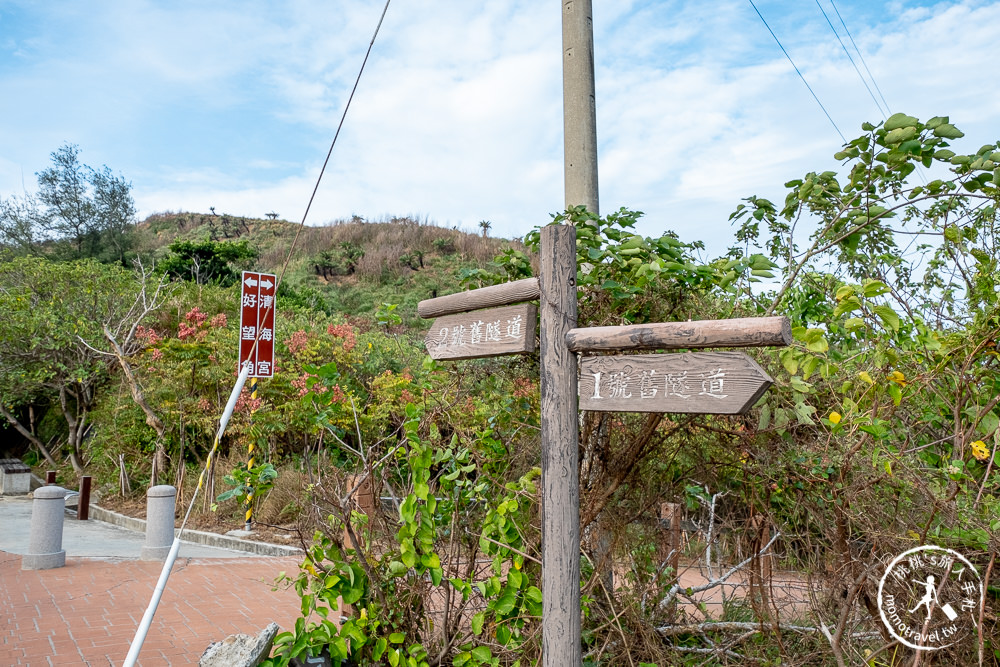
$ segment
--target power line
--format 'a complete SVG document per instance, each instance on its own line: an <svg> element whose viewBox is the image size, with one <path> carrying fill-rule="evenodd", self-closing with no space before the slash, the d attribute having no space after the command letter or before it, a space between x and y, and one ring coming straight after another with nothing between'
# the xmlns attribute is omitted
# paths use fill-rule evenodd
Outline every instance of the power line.
<svg viewBox="0 0 1000 667"><path fill-rule="evenodd" d="M227 424L249 373L249 365L245 365L241 371L234 386L225 410L220 420L220 425L205 466L201 472L195 492L193 493L179 531L175 538L160 575L149 604L140 622L123 665L127 667L133 667L137 660L179 549L180 537L183 533L194 504L202 487L205 475L211 465L212 459L218 448ZM331 156L338 137L376 39L384 19L391 0L386 0L385 4L342 114L338 126L308 202L300 224L293 239L283 265L276 281L275 293L282 280L302 229L305 223ZM258 331L253 348L259 344L260 336Z"/></svg>
<svg viewBox="0 0 1000 667"><path fill-rule="evenodd" d="M834 34L869 94L883 118L885 119L888 115L887 111L883 109L868 83L862 74L850 52L848 50L841 37L834 27L828 15L818 0L814 1L826 20L829 27Z"/></svg>
<svg viewBox="0 0 1000 667"><path fill-rule="evenodd" d="M751 5L790 63L821 109L844 143L847 143L846 138L834 121L827 110L809 84L786 50L757 7L752 0L748 0Z"/></svg>
<svg viewBox="0 0 1000 667"><path fill-rule="evenodd" d="M865 60L852 35L840 13L834 1L830 1L842 25L861 61L864 68L871 80L883 103L885 109L889 112L890 108L874 77L867 65Z"/></svg>

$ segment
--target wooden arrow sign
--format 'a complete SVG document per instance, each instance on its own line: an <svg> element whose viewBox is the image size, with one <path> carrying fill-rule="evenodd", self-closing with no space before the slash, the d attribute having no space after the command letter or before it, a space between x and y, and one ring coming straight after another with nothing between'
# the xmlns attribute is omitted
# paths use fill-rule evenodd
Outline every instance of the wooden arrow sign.
<svg viewBox="0 0 1000 667"><path fill-rule="evenodd" d="M537 308L534 304L522 304L507 307L475 311L438 318L433 323L425 339L425 343L430 356L436 360L455 359L467 359L533 352L535 348Z"/></svg>
<svg viewBox="0 0 1000 667"><path fill-rule="evenodd" d="M613 356L594 356L582 358L580 364L579 389L581 410L715 414L742 414L748 411L771 384L772 380L762 368L742 352L695 352L689 353Z"/></svg>

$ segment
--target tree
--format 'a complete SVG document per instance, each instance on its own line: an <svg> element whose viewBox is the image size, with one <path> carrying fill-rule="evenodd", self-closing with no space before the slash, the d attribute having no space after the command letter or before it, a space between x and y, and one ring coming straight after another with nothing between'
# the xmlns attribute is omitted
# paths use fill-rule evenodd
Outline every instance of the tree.
<svg viewBox="0 0 1000 667"><path fill-rule="evenodd" d="M65 447L75 471L81 472L86 464L83 444L89 425L89 414L97 399L98 390L107 376L108 359L93 348L105 345L105 329L120 330L122 322L145 312L134 309L142 287L132 273L120 267L100 264L92 260L56 263L38 257L24 257L0 264L0 311L5 315L0 320L0 414L35 445L51 461L52 457L38 439L29 437L30 431L16 416L24 406L53 404L67 426Z"/></svg>
<svg viewBox="0 0 1000 667"><path fill-rule="evenodd" d="M38 195L25 194L22 198L13 197L0 203L0 245L6 245L21 254L40 254L43 244L48 243L53 254L69 259L95 258L101 261L111 261L126 265L128 251L132 248L136 211L130 184L121 176L115 176L107 166L98 171L79 161L79 147L67 143L51 154L52 166L38 174Z"/></svg>
<svg viewBox="0 0 1000 667"><path fill-rule="evenodd" d="M172 277L184 280L190 280L198 284L217 284L221 286L230 286L239 282L238 270L242 267L248 267L258 258L258 252L245 241L233 242L207 240L209 241L176 241L169 246L170 254L160 265L161 269Z"/></svg>
<svg viewBox="0 0 1000 667"><path fill-rule="evenodd" d="M481 229L483 238L487 237L490 229L492 228L491 222L487 220L481 220L478 224Z"/></svg>
<svg viewBox="0 0 1000 667"><path fill-rule="evenodd" d="M8 199L0 200L0 248L5 247L21 254L39 254L44 237L47 221L38 201L34 195L26 193L21 197L13 196Z"/></svg>
<svg viewBox="0 0 1000 667"><path fill-rule="evenodd" d="M102 322L101 328L110 350L99 348L82 338L81 342L93 352L115 360L121 369L134 401L144 413L146 423L156 434L150 481L150 486L156 485L160 474L166 469L167 457L165 445L165 425L146 397L144 390L129 359L145 348L146 342L143 336L142 323L162 305L166 294L165 286L167 275L162 273L158 281L152 282L150 273L137 261L137 280L139 288L132 306L121 315Z"/></svg>

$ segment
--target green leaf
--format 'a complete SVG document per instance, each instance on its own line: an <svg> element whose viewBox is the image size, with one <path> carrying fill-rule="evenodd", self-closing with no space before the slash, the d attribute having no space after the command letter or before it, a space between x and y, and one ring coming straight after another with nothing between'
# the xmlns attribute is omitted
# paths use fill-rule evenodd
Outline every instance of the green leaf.
<svg viewBox="0 0 1000 667"><path fill-rule="evenodd" d="M516 604L516 589L510 586L505 586L501 595L495 602L495 608L498 614L505 615L510 613L514 608Z"/></svg>
<svg viewBox="0 0 1000 667"><path fill-rule="evenodd" d="M821 337L816 340L809 342L806 346L808 350L814 352L819 353L823 353L829 350L829 346L828 342L825 337Z"/></svg>
<svg viewBox="0 0 1000 667"><path fill-rule="evenodd" d="M485 619L485 612L479 612L473 616L471 623L471 628L474 635L479 636L482 632L483 627Z"/></svg>
<svg viewBox="0 0 1000 667"><path fill-rule="evenodd" d="M816 408L812 406L801 403L795 405L795 413L798 423L804 425L811 425L814 423L810 415L816 412Z"/></svg>
<svg viewBox="0 0 1000 667"><path fill-rule="evenodd" d="M884 282L877 280L872 280L865 283L863 290L864 295L866 298L870 298L882 295L889 291L889 289Z"/></svg>
<svg viewBox="0 0 1000 667"><path fill-rule="evenodd" d="M760 408L760 417L757 421L757 430L762 431L771 425L771 406L766 403Z"/></svg>
<svg viewBox="0 0 1000 667"><path fill-rule="evenodd" d="M840 317L842 315L850 313L860 308L861 306L860 301L856 296L851 296L838 304L833 313L834 318Z"/></svg>
<svg viewBox="0 0 1000 667"><path fill-rule="evenodd" d="M781 362L786 371L791 375L795 375L798 370L798 360L796 359L794 350L790 349L781 354Z"/></svg>
<svg viewBox="0 0 1000 667"><path fill-rule="evenodd" d="M891 130L887 134L884 140L886 144L898 144L911 139L917 135L917 131L915 127L902 127Z"/></svg>
<svg viewBox="0 0 1000 667"><path fill-rule="evenodd" d="M480 646L475 648L471 651L472 657L480 662L484 662L490 660L492 656L491 650L485 646Z"/></svg>
<svg viewBox="0 0 1000 667"><path fill-rule="evenodd" d="M920 122L917 118L901 113L896 113L889 117L882 128L888 132L901 128L914 127Z"/></svg>
<svg viewBox="0 0 1000 667"><path fill-rule="evenodd" d="M942 123L942 124L934 128L933 132L935 136L947 139L957 139L965 136L964 133L959 130L953 125L949 123Z"/></svg>
<svg viewBox="0 0 1000 667"><path fill-rule="evenodd" d="M888 391L895 405L898 406L900 405L902 397L902 392L900 386L894 382L891 382L888 387Z"/></svg>
<svg viewBox="0 0 1000 667"><path fill-rule="evenodd" d="M898 331L900 327L900 321L899 317L892 308L886 305L878 305L873 310L886 327L890 328L894 331Z"/></svg>
<svg viewBox="0 0 1000 667"><path fill-rule="evenodd" d="M390 634L388 638L389 642L396 644L402 644L405 640L405 634L401 632L396 632L391 634Z"/></svg>
<svg viewBox="0 0 1000 667"><path fill-rule="evenodd" d="M991 412L983 416L979 424L978 429L979 433L985 436L989 436L991 435L1000 428L1000 419L995 413Z"/></svg>

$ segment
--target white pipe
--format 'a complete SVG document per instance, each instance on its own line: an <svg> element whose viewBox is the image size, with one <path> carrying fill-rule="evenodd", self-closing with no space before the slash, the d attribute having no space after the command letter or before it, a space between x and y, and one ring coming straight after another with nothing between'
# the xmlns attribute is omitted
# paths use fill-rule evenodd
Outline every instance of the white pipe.
<svg viewBox="0 0 1000 667"><path fill-rule="evenodd" d="M249 374L250 364L245 364L238 377L230 396L220 421L220 424L215 441L220 442L238 399Z"/></svg>
<svg viewBox="0 0 1000 667"><path fill-rule="evenodd" d="M152 597L138 628L125 661L122 667L134 667L136 661L140 652L168 578L173 564L176 559L180 544L179 534L174 540L171 549L165 562ZM234 409L249 374L250 364L245 364L238 377L221 418L218 432L216 438L216 443L220 442ZM188 513L193 505L194 498L192 498Z"/></svg>
<svg viewBox="0 0 1000 667"><path fill-rule="evenodd" d="M175 537L149 604L142 618L122 667L134 667L155 613L180 547L180 540Z"/></svg>

